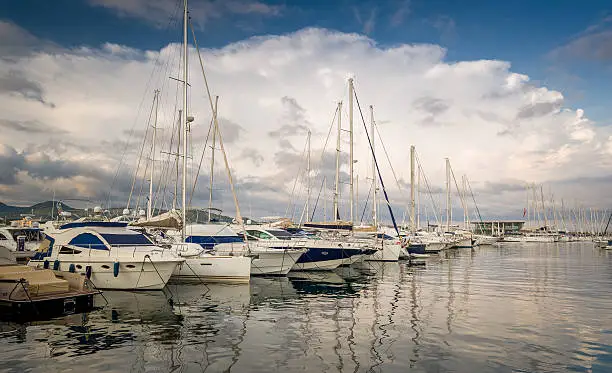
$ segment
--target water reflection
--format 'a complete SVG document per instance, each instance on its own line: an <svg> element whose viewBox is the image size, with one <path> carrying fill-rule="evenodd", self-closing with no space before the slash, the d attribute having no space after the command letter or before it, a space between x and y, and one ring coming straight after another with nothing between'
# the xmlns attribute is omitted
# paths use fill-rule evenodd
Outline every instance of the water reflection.
<svg viewBox="0 0 612 373"><path fill-rule="evenodd" d="M85 368L91 372L117 371L246 372L291 371L324 372L400 372L409 367L412 371L500 372L523 371L612 371L612 301L608 295L612 280L612 256L584 244L539 245L535 244L452 250L428 261L426 267L411 267L406 263L367 263L330 272L292 274L287 277L253 278L250 285L171 285L166 292L104 292L109 304L89 313L29 324L0 323L0 353L5 365L0 370L41 372Z"/></svg>

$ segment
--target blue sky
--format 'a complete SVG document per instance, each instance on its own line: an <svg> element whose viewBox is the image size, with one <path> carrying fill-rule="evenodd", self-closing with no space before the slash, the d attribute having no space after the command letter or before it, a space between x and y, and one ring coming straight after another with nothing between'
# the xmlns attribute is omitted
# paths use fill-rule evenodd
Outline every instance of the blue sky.
<svg viewBox="0 0 612 373"><path fill-rule="evenodd" d="M606 110L608 94L605 82L612 77L608 60L589 59L576 55L551 56L555 50L566 46L591 27L602 26L594 32L610 29L605 19L612 14L611 1L593 0L579 2L567 0L547 1L530 1L526 0L504 1L471 0L465 1L440 0L384 1L268 1L264 3L279 10L273 14L226 11L200 24L199 39L204 46L217 47L256 35L282 34L308 27L322 27L347 32L365 33L382 45L405 43L432 43L444 46L448 51L447 60L499 59L511 62L514 71L529 75L533 81L564 92L567 105L584 108L591 119L608 124L610 111ZM36 0L4 1L0 3L0 18L12 21L35 35L65 46L99 45L108 41L141 49L158 48L179 37L175 28L169 31L162 25L170 17L161 15L157 23L112 7L104 7L99 3L140 3L137 1L71 0L40 1ZM194 7L203 1L192 0Z"/></svg>

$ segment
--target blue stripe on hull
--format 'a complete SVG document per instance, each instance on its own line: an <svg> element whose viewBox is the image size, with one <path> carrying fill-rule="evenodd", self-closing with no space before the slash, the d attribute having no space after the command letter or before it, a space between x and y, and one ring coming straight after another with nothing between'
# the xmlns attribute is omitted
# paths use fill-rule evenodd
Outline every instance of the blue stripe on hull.
<svg viewBox="0 0 612 373"><path fill-rule="evenodd" d="M326 261L341 259L346 259L352 256L362 254L362 250L360 249L318 248L309 248L298 260L296 263L306 263Z"/></svg>
<svg viewBox="0 0 612 373"><path fill-rule="evenodd" d="M409 254L425 254L426 252L426 244L410 244L407 249Z"/></svg>

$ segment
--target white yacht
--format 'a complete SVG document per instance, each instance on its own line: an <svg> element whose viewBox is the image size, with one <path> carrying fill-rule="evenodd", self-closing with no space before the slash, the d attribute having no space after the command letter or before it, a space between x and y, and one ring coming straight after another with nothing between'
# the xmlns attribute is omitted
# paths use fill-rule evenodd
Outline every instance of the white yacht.
<svg viewBox="0 0 612 373"><path fill-rule="evenodd" d="M28 265L39 268L50 268L55 270L85 274L98 289L146 290L155 290L164 288L177 266L185 261L170 250L157 246L147 237L141 233L128 229L126 223L112 222L77 222L63 225L53 233L45 233L45 240Z"/></svg>
<svg viewBox="0 0 612 373"><path fill-rule="evenodd" d="M198 230L197 225L187 225L183 234L182 218L177 211L173 210L156 216L148 220L144 220L132 223L132 229L146 229L154 241L163 246L168 248L178 256L184 259L184 263L177 266L172 276L172 281L185 282L201 282L248 283L251 275L251 258L242 255L234 254L223 255L210 250L204 246L200 245L200 239L190 234Z"/></svg>
<svg viewBox="0 0 612 373"><path fill-rule="evenodd" d="M224 256L243 256L250 259L250 275L286 275L306 250L298 241L279 240L276 242L260 240L254 236L246 235L248 241L244 241L244 234L239 235L226 225L220 224L194 224L186 226L186 242L197 244L208 252Z"/></svg>
<svg viewBox="0 0 612 373"><path fill-rule="evenodd" d="M33 256L35 251L39 246L42 240L42 235L41 230L36 223L29 226L18 226L16 225L4 227L0 227L0 246L9 250L18 261L24 259L24 260Z"/></svg>
<svg viewBox="0 0 612 373"><path fill-rule="evenodd" d="M317 238L316 236L300 235L296 235L282 229L276 229L250 226L246 230L246 236L249 241L258 241L270 247L286 247L290 242L290 246L307 250L298 259L293 266L292 270L307 270L311 271L324 270L331 270L343 265L347 265L352 263L364 254L364 250L358 245L351 242L335 241Z"/></svg>

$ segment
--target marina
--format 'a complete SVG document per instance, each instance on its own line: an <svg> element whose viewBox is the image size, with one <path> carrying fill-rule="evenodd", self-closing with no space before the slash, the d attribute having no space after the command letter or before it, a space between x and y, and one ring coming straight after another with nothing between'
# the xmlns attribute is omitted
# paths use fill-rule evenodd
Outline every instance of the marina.
<svg viewBox="0 0 612 373"><path fill-rule="evenodd" d="M612 199L611 194L612 126L606 120L599 79L589 89L570 87L592 70L584 65L570 74L572 58L608 63L599 40L612 34L610 11L595 6L600 21L588 25L578 16L537 36L507 29L510 35L527 40L513 46L526 54L555 45L547 54L524 59L498 47L512 41L478 27L495 28L530 16L521 8L495 11L467 4L453 15L477 14L478 21L464 18L460 26L445 12L453 7L409 1L351 4L348 18L336 5L295 2L179 0L131 1L91 0L69 8L63 2L41 5L24 0L24 5L0 6L16 18L0 17L0 251L0 372L404 372L612 372ZM548 37L572 29L565 45ZM461 28L462 53L451 47ZM70 32L55 30L70 16ZM537 16L525 29L537 28L544 16ZM554 11L576 14L558 3ZM32 32L15 23L27 19ZM480 48L477 59L462 61Z"/></svg>
<svg viewBox="0 0 612 373"><path fill-rule="evenodd" d="M210 284L205 292L198 284L168 286L174 300L172 307L163 292L127 292L105 291L108 304L88 313L28 324L3 323L0 354L8 371L62 371L68 363L74 370L85 367L92 372L117 371L128 366L137 371L203 371L264 372L268 371L349 372L451 371L507 372L514 371L560 372L609 371L612 367L612 304L607 291L612 284L612 258L608 252L579 243L514 243L448 251L428 260L426 267L411 267L405 262L394 263L374 262L363 267L276 277L254 277L249 284Z"/></svg>

